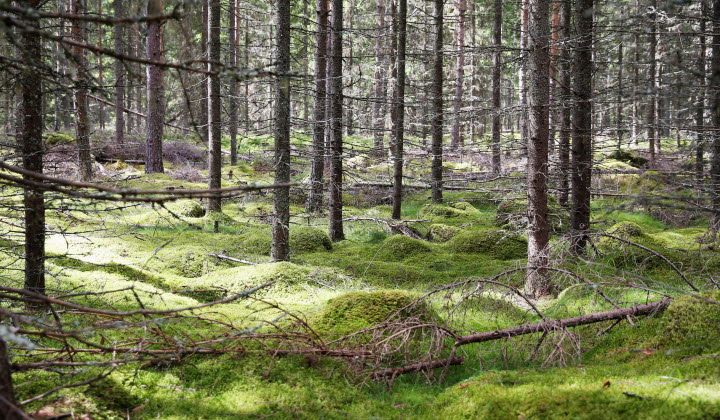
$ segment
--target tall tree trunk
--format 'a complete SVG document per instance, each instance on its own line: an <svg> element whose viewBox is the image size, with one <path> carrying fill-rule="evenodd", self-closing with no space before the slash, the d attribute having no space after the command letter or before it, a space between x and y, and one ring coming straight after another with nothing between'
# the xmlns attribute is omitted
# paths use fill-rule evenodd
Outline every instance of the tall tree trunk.
<svg viewBox="0 0 720 420"><path fill-rule="evenodd" d="M457 52L456 63L456 79L454 105L454 115L452 131L451 147L454 149L463 145L464 141L462 131L461 116L461 112L463 104L463 89L464 77L465 55L465 13L467 9L466 0L457 0L458 19L458 23L456 39Z"/></svg>
<svg viewBox="0 0 720 420"><path fill-rule="evenodd" d="M492 172L498 175L501 171L501 86L502 62L502 0L494 0L494 31L493 31L494 45L492 79L492 105L493 109L492 126Z"/></svg>
<svg viewBox="0 0 720 420"><path fill-rule="evenodd" d="M97 54L98 64L98 82L99 86L104 87L104 64L103 62L104 54ZM103 102L98 102L98 111L99 127L101 132L105 130L105 112ZM104 27L102 23L97 23L98 39L97 47L103 48ZM97 0L97 17L103 17L102 8L102 0Z"/></svg>
<svg viewBox="0 0 720 420"><path fill-rule="evenodd" d="M571 30L572 2L563 0L560 4L560 25L562 44L560 51L559 63L560 83L560 97L561 111L559 139L559 167L560 177L558 199L559 204L564 207L568 206L570 186L570 145L572 129L572 106L573 96L571 86L572 81L571 58Z"/></svg>
<svg viewBox="0 0 720 420"><path fill-rule="evenodd" d="M346 112L345 118L346 132L348 136L354 135L354 121L353 102L352 98L353 94L353 86L352 82L349 86L350 93L345 100L346 104L345 108ZM354 61L353 60L353 38L348 36L349 48L347 62L347 72L351 81L352 81L352 74ZM346 13L348 20L348 30L353 31L353 19L354 15L352 6L353 2L351 0L350 4L349 13Z"/></svg>
<svg viewBox="0 0 720 420"><path fill-rule="evenodd" d="M205 75L202 75L201 91L200 98L200 133L203 141L208 141L209 131L209 99L208 95L209 89L209 76ZM209 7L209 2L213 0L202 0L201 50L202 54L201 60L209 60L208 51L208 45ZM209 69L209 63L205 63L204 68Z"/></svg>
<svg viewBox="0 0 720 420"><path fill-rule="evenodd" d="M407 4L407 0L399 0L398 20L397 63L397 84L395 104L396 110L395 126L393 128L393 203L392 218L397 220L401 219L402 192L402 188L404 157L404 131L405 109L405 90L406 68Z"/></svg>
<svg viewBox="0 0 720 420"><path fill-rule="evenodd" d="M239 93L238 86L238 82L236 77L231 77L229 83L229 115L230 153L230 165L237 165L237 145L238 123L238 97ZM236 69L238 66L238 33L237 28L238 18L236 13L238 0L229 0L228 14L229 24L229 31L230 65Z"/></svg>
<svg viewBox="0 0 720 420"><path fill-rule="evenodd" d="M431 178L432 200L437 203L442 202L443 198L443 186L442 182L443 172L443 81L443 60L444 0L435 0L435 14L434 18L435 32L434 55L432 97L432 118L431 122L432 126L432 161Z"/></svg>
<svg viewBox="0 0 720 420"><path fill-rule="evenodd" d="M125 98L125 86L126 82L125 71L125 66L122 60L116 60L114 68L115 76L115 142L119 144L123 144L125 139L125 126L124 111L126 107ZM125 24L115 24L113 29L114 43L114 50L115 54L123 54L125 42L124 33ZM116 19L120 19L124 18L126 13L124 7L126 0L114 0L114 14Z"/></svg>
<svg viewBox="0 0 720 420"><path fill-rule="evenodd" d="M713 21L712 54L711 66L712 70L710 82L713 94L712 111L712 124L714 129L713 134L711 170L710 174L711 180L712 208L714 212L713 219L713 226L716 233L720 228L720 0L713 0Z"/></svg>
<svg viewBox="0 0 720 420"><path fill-rule="evenodd" d="M550 85L549 92L549 102L550 106L549 113L549 155L555 154L555 142L556 128L558 124L557 99L557 91L558 47L560 31L559 23L560 0L552 0L551 5L551 26L550 57L549 80Z"/></svg>
<svg viewBox="0 0 720 420"><path fill-rule="evenodd" d="M42 79L40 70L42 66L42 55L41 36L24 30L21 35L20 57L25 65L22 71L20 83L21 89L21 129L20 133L21 149L24 169L38 173L43 173L43 123L41 111L42 103ZM45 294L45 272L44 268L45 252L45 205L43 192L29 189L24 189L25 240L25 265L24 288L35 293ZM22 3L29 8L37 8L41 4L41 0L27 0ZM33 26L39 26L38 19L32 19L29 23ZM24 179L36 181L33 177L23 176Z"/></svg>
<svg viewBox="0 0 720 420"><path fill-rule="evenodd" d="M154 64L146 65L147 79L147 122L146 158L145 173L164 173L163 154L162 150L165 110L164 97L164 70L160 65ZM153 62L164 62L163 29L163 22L158 20L150 20L147 25L147 59ZM164 0L149 0L147 9L148 15L161 15L164 11Z"/></svg>
<svg viewBox="0 0 720 420"><path fill-rule="evenodd" d="M90 149L87 92L87 83L88 71L84 48L78 47L74 47L73 51L77 65L77 72L79 79L79 88L75 90L76 133L78 148L78 159L80 174L82 180L90 180L92 177L92 163ZM72 27L73 38L78 42L84 42L84 37L83 22L79 20L72 20ZM80 0L72 0L71 7L72 14L80 14L84 13L84 8Z"/></svg>
<svg viewBox="0 0 720 420"><path fill-rule="evenodd" d="M343 61L343 0L332 0L332 37L330 59L330 70L329 74L330 82L330 117L329 121L330 143L330 163L329 210L329 237L335 242L345 239L342 213L343 205L342 199L343 191L343 177L342 160L343 144L342 140L343 92L343 82L342 77Z"/></svg>
<svg viewBox="0 0 720 420"><path fill-rule="evenodd" d="M6 420L15 420L25 418L21 415L22 411L18 408L11 375L11 370L7 350L6 342L0 337L0 417Z"/></svg>
<svg viewBox="0 0 720 420"><path fill-rule="evenodd" d="M387 32L385 14L385 5L384 0L376 0L376 6L378 17L375 37L375 79L374 83L375 91L373 107L374 154L379 156L383 155L385 131L385 107L387 100L386 60L387 50L385 46Z"/></svg>
<svg viewBox="0 0 720 420"><path fill-rule="evenodd" d="M315 64L315 92L314 103L312 159L310 181L310 189L306 203L306 212L315 213L321 211L323 191L323 176L325 164L325 133L327 122L326 114L327 94L326 88L327 84L327 55L329 0L317 0L317 26Z"/></svg>
<svg viewBox="0 0 720 420"><path fill-rule="evenodd" d="M574 72L575 76L575 82L573 88L575 94L573 124L572 155L572 199L571 218L572 250L578 254L583 254L588 239L590 215L592 160L592 80L593 64L592 60L593 44L593 0L576 0L576 14L577 42L575 48Z"/></svg>
<svg viewBox="0 0 720 420"><path fill-rule="evenodd" d="M528 0L529 17L528 22L528 104L529 108L528 129L528 155L527 172L528 204L527 213L529 222L528 243L528 269L525 288L529 295L535 297L551 294L553 289L550 283L547 267L549 263L548 247L549 237L547 184L548 168L549 104L549 0Z"/></svg>
<svg viewBox="0 0 720 420"><path fill-rule="evenodd" d="M618 72L617 76L618 80L616 111L616 125L617 147L618 151L622 148L623 138L623 66L623 45L622 34L618 47Z"/></svg>
<svg viewBox="0 0 720 420"><path fill-rule="evenodd" d="M208 117L209 129L208 133L209 167L209 189L221 189L221 169L222 165L221 138L221 102L220 91L221 87L220 74L220 60L221 46L220 39L221 5L220 0L209 0L208 11L208 35L209 39L208 50L209 70L215 74L209 76L208 91ZM221 211L221 199L218 195L208 199L207 211Z"/></svg>
<svg viewBox="0 0 720 420"><path fill-rule="evenodd" d="M640 38L639 31L635 31L633 36L634 40L634 51L633 74L633 89L632 120L633 118L632 127L632 135L635 145L639 145L640 129L640 114L639 93L640 77L639 79L640 69ZM640 15L640 7L639 0L634 0L637 14Z"/></svg>
<svg viewBox="0 0 720 420"><path fill-rule="evenodd" d="M701 12L699 32L699 54L697 64L697 70L699 75L699 81L696 96L696 107L695 111L696 129L696 155L695 168L698 185L701 188L704 176L704 142L705 120L704 116L705 112L705 86L707 81L706 72L706 39L705 35L707 14L707 4L706 0L701 0Z"/></svg>
<svg viewBox="0 0 720 420"><path fill-rule="evenodd" d="M133 69L137 66L133 63L128 63L126 68L130 71L126 73L127 87L127 101L126 99L127 108L132 109L135 107L135 89L133 85L138 83L133 76ZM133 24L126 26L126 34L128 39L128 43L127 47L129 55L139 57L137 46L137 33L136 28L137 24ZM126 114L126 135L132 135L134 126L134 116L131 114ZM128 7L128 13L132 13L132 9Z"/></svg>
<svg viewBox="0 0 720 420"><path fill-rule="evenodd" d="M520 127L521 143L520 147L522 155L527 155L527 150L529 139L529 130L528 123L529 119L528 100L528 63L529 33L529 0L521 0L521 9L520 53L519 85L520 101L520 115L518 119Z"/></svg>
<svg viewBox="0 0 720 420"><path fill-rule="evenodd" d="M650 166L654 167L656 159L657 126L656 119L657 64L656 60L657 40L657 0L652 0L652 9L650 12L651 21L648 46L649 50L649 72L647 80L648 86L647 90L651 93L648 101L647 112L647 127L648 149L650 156Z"/></svg>
<svg viewBox="0 0 720 420"><path fill-rule="evenodd" d="M277 0L276 4L277 20L277 47L276 68L279 76L276 80L276 91L277 95L275 117L275 184L286 184L290 182L290 80L287 75L290 70L290 19L291 11L290 0ZM271 252L273 261L289 261L289 228L290 216L289 187L274 189L274 209L272 247Z"/></svg>

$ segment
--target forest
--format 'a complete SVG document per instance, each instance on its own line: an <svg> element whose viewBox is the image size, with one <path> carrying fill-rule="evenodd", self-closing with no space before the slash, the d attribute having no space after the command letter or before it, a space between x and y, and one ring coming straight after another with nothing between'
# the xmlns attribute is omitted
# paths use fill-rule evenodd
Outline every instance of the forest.
<svg viewBox="0 0 720 420"><path fill-rule="evenodd" d="M164 419L279 418L380 419L720 418L720 0L0 0L0 419Z"/></svg>

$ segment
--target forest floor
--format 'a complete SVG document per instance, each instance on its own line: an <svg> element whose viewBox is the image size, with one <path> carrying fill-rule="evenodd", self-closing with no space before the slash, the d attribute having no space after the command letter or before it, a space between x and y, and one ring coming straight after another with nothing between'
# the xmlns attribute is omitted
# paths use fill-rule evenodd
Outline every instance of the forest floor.
<svg viewBox="0 0 720 420"><path fill-rule="evenodd" d="M564 318L660 300L666 295L677 298L665 312L629 322L595 324L551 333L542 341L532 335L461 347L466 363L431 373L400 376L392 381L370 381L369 370L346 361L297 355L282 357L250 352L191 356L181 362L158 366L127 365L89 386L68 389L25 407L40 419L72 411L98 418L486 418L720 418L720 306L689 296L688 280L712 301L720 299L717 289L720 260L717 244L706 241L708 221L704 212L664 204L696 202L696 194L683 187L681 176L652 171L640 171L619 160L604 159L596 176L593 209L594 247L583 259L567 255L567 211L552 198L554 282L559 294L532 303L547 317ZM446 191L444 205L429 205L429 192L423 188L410 189L403 203L403 217L421 240L398 235L389 228L388 190L361 185L386 181L391 165L359 156L348 160L348 182L361 184L345 191L346 240L332 245L326 236L326 217L304 214L302 188L292 188L291 263L270 263L272 193L250 193L224 203L222 215L206 215L200 201L183 200L162 206L101 204L69 199L55 199L48 214L48 289L54 292L129 290L84 298L84 305L127 310L142 307L160 309L194 306L274 280L274 285L258 292L254 297L275 303L302 319L328 341L379 322L407 302L455 282L471 282L427 297L427 316L459 332L483 332L543 320L507 287L471 280L492 278L511 287L523 287L522 270L492 277L526 264L523 174L510 171L506 177L492 181L484 172L487 157L457 154L446 165L458 190ZM111 186L136 189L205 188L206 171L188 164L168 163L168 175L143 175L142 166L120 162L102 164L99 178ZM263 311L263 302L243 300L195 312L235 324L239 329L267 328L267 321L283 324L277 310ZM223 168L223 186L271 183L270 154L258 142L240 165ZM63 383L80 380L97 373L87 369L15 373L19 401ZM11 227L3 227L2 277L19 283L19 262L10 251L18 244ZM409 151L408 182L419 186L426 175L428 156L419 149ZM618 236L666 256L675 268L654 253L602 236L603 232ZM308 174L298 159L292 181L304 183ZM522 159L507 159L508 166L522 167ZM108 332L108 337L122 340L122 332ZM217 254L245 262L217 258Z"/></svg>

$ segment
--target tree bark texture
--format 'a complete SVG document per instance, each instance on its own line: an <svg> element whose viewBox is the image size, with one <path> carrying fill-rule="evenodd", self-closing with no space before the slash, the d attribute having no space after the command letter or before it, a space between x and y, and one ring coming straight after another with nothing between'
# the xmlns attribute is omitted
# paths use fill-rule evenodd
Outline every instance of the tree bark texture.
<svg viewBox="0 0 720 420"><path fill-rule="evenodd" d="M392 218L397 220L401 219L402 192L403 171L404 159L404 137L405 103L406 65L407 27L407 0L399 0L398 19L397 64L397 85L395 101L396 111L395 125L393 128L393 203Z"/></svg>
<svg viewBox="0 0 720 420"><path fill-rule="evenodd" d="M122 60L115 60L114 70L115 76L115 142L118 144L123 144L125 140L125 111L126 106L125 99L125 88L126 82L125 65ZM125 50L125 39L124 35L125 29L125 25L121 24L117 24L113 27L114 45L114 52L117 54L124 54ZM114 0L114 15L116 19L120 19L124 18L126 13L124 0Z"/></svg>
<svg viewBox="0 0 720 420"><path fill-rule="evenodd" d="M344 239L343 218L342 212L343 206L343 167L342 162L343 144L342 133L343 101L343 81L342 77L343 61L343 0L332 0L332 28L329 79L330 77L330 116L329 120L330 148L330 157L331 171L329 190L329 235L332 241L336 242Z"/></svg>
<svg viewBox="0 0 720 420"><path fill-rule="evenodd" d="M492 81L492 105L493 109L492 126L492 172L498 175L501 171L501 131L502 127L501 120L501 85L502 63L502 54L501 50L502 46L502 0L494 0L494 28L493 32L494 44L493 60Z"/></svg>
<svg viewBox="0 0 720 420"><path fill-rule="evenodd" d="M434 202L438 203L443 201L443 130L444 111L443 110L443 59L444 0L435 0L435 14L434 18L435 30L434 57L432 95L432 118L431 122L432 140L432 144L431 148L432 158L431 178L432 198Z"/></svg>
<svg viewBox="0 0 720 420"><path fill-rule="evenodd" d="M451 146L454 149L463 145L464 142L462 133L461 114L463 103L463 90L464 76L465 56L464 52L465 46L465 15L467 8L466 0L457 0L458 20L458 24L456 36L457 55L456 60L456 77L454 106L453 110L454 114L452 131Z"/></svg>
<svg viewBox="0 0 720 420"><path fill-rule="evenodd" d="M560 90L559 92L561 112L558 150L559 154L559 173L560 179L558 189L558 203L564 207L568 207L570 188L570 155L572 127L572 107L573 95L571 87L572 80L571 59L571 51L572 5L570 1L562 1L560 4L560 23L561 37L563 44L560 50L559 64Z"/></svg>
<svg viewBox="0 0 720 420"><path fill-rule="evenodd" d="M208 137L209 161L209 189L215 189L221 188L221 170L222 166L221 135L221 100L220 95L221 83L219 74L209 75L208 92L208 120L209 124ZM209 70L215 72L220 72L220 58L221 46L220 39L221 5L220 0L210 0L208 7L208 29L209 41L208 48ZM210 197L208 201L207 211L221 211L221 197Z"/></svg>
<svg viewBox="0 0 720 420"><path fill-rule="evenodd" d="M387 50L385 46L387 29L385 15L385 4L384 0L377 0L376 6L378 17L377 29L375 41L375 99L373 105L373 120L374 144L375 154L379 156L383 155L385 131L385 111L387 98L386 61Z"/></svg>
<svg viewBox="0 0 720 420"><path fill-rule="evenodd" d="M82 180L86 181L92 179L92 160L90 150L90 145L87 94L87 86L88 68L85 53L85 49L80 47L73 47L73 53L77 64L77 72L79 79L79 86L75 91L76 136L76 140L78 147L78 160L80 176ZM82 21L78 20L72 20L72 33L73 37L76 42L84 42L84 26ZM84 13L83 0L72 0L71 7L71 13L78 15Z"/></svg>
<svg viewBox="0 0 720 420"><path fill-rule="evenodd" d="M237 165L237 146L238 124L238 99L239 93L237 77L230 77L229 84L229 96L228 100L229 104L228 115L229 119L230 151L230 165ZM238 29L237 4L239 0L229 0L228 9L229 31L228 38L230 57L230 65L236 69L238 66Z"/></svg>
<svg viewBox="0 0 720 420"><path fill-rule="evenodd" d="M146 158L145 173L164 173L164 169L162 145L163 141L165 111L164 96L164 71L161 66L149 63L146 67L147 79L147 109L146 130L147 134L146 145ZM159 62L164 61L163 22L158 20L148 21L146 47L148 60ZM148 0L148 15L158 15L164 13L164 0Z"/></svg>

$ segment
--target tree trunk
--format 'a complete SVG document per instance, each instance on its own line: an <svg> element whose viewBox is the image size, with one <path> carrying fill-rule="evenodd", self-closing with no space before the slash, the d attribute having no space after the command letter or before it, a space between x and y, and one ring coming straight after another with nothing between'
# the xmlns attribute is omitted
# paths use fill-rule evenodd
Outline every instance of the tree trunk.
<svg viewBox="0 0 720 420"><path fill-rule="evenodd" d="M623 88L623 42L621 38L618 48L618 76L617 84L618 82L616 111L616 125L617 147L618 152L622 148L623 138Z"/></svg>
<svg viewBox="0 0 720 420"><path fill-rule="evenodd" d="M147 75L147 119L146 162L145 173L164 173L163 155L162 146L163 140L165 107L164 100L164 71L161 66L149 63L146 67ZM163 21L153 20L147 23L147 59L156 62L164 62L163 29ZM164 0L149 0L148 5L148 15L161 15L164 11Z"/></svg>
<svg viewBox="0 0 720 420"><path fill-rule="evenodd" d="M125 100L125 86L126 82L125 73L125 66L122 60L116 60L114 68L115 76L115 142L119 144L123 144L125 139L125 126L124 111L126 107ZM125 25L116 23L113 29L114 43L114 53L123 55L125 42L124 33ZM116 19L120 19L124 18L126 13L124 6L126 2L123 0L114 0L114 14Z"/></svg>
<svg viewBox="0 0 720 420"><path fill-rule="evenodd" d="M345 100L346 104L345 108L346 112L345 119L346 132L348 136L352 136L354 133L354 121L353 102L352 98L353 94L353 84L351 83L348 87L350 92L348 96ZM352 81L353 62L353 38L348 36L349 48L347 62L347 72L351 81ZM353 2L350 2L349 13L346 13L348 18L348 30L352 32L353 28L353 19L354 15L352 6Z"/></svg>
<svg viewBox="0 0 720 420"><path fill-rule="evenodd" d="M277 56L275 60L278 74L276 81L276 91L277 97L275 115L275 184L286 184L290 182L290 80L287 76L290 70L290 21L291 11L290 0L277 0L276 4L277 20ZM289 226L290 218L289 187L274 188L274 211L271 256L273 261L289 261Z"/></svg>
<svg viewBox="0 0 720 420"><path fill-rule="evenodd" d="M493 109L492 126L492 172L498 175L501 171L501 87L502 61L502 55L501 51L502 45L502 0L494 0L494 29L493 33L494 41L493 66L492 75L492 105Z"/></svg>
<svg viewBox="0 0 720 420"><path fill-rule="evenodd" d="M7 346L5 341L0 337L0 418L8 420L22 419L21 412L17 406L11 374L10 364L7 352Z"/></svg>
<svg viewBox="0 0 720 420"><path fill-rule="evenodd" d="M221 45L220 41L221 5L220 0L210 0L208 7L208 34L209 38L208 49L209 71L217 73L208 77L208 118L209 128L208 132L209 168L209 189L221 189L221 169L222 165L221 138L221 100L220 95L221 83L219 73L221 69L220 60ZM218 195L208 199L207 211L221 211L221 199Z"/></svg>
<svg viewBox="0 0 720 420"><path fill-rule="evenodd" d="M575 96L573 122L572 157L572 181L571 238L572 250L579 255L584 252L588 237L590 220L591 183L592 165L592 84L593 64L592 60L593 44L593 0L576 0L576 14L577 42L575 48L574 70L575 78L573 89Z"/></svg>
<svg viewBox="0 0 720 420"><path fill-rule="evenodd" d="M310 180L310 189L306 204L306 212L311 213L316 213L320 211L322 206L323 184L323 176L325 164L325 133L327 122L326 114L327 94L326 88L327 84L327 55L329 0L317 0L317 27L315 63L315 90L314 105L312 158Z"/></svg>
<svg viewBox="0 0 720 420"><path fill-rule="evenodd" d="M238 82L236 77L231 77L229 81L229 119L230 151L230 165L237 165L237 145L238 123L238 97L239 93L238 86ZM238 0L229 0L228 14L229 24L229 37L228 41L230 50L230 65L236 69L238 66L238 33L237 28L238 18L236 13Z"/></svg>
<svg viewBox="0 0 720 420"><path fill-rule="evenodd" d="M209 99L208 95L209 89L209 77L206 75L201 75L202 79L200 99L200 134L203 141L208 141L209 131ZM202 53L201 60L209 60L208 49L209 2L213 0L202 0L201 51ZM209 69L209 63L205 63L204 68Z"/></svg>
<svg viewBox="0 0 720 420"><path fill-rule="evenodd" d="M383 43L387 40L386 33L385 5L384 0L377 0L376 6L378 15L378 22L376 27L375 50L375 97L373 106L374 153L378 156L383 155L385 131L385 106L387 101L386 58L387 50Z"/></svg>
<svg viewBox="0 0 720 420"><path fill-rule="evenodd" d="M706 25L707 5L706 0L701 0L701 12L699 34L699 54L697 64L697 70L700 76L696 95L696 113L695 117L696 121L696 156L695 169L698 185L701 189L704 176L704 139L705 121L704 117L705 111L705 99L706 71L706 39L705 35Z"/></svg>
<svg viewBox="0 0 720 420"><path fill-rule="evenodd" d="M458 52L456 59L456 79L454 105L454 114L452 132L451 147L454 149L463 145L464 142L462 133L461 114L463 103L463 92L464 74L465 56L464 52L465 46L465 13L467 9L466 0L457 0L458 19L458 23L456 39L456 44Z"/></svg>
<svg viewBox="0 0 720 420"><path fill-rule="evenodd" d="M34 33L23 31L21 35L20 57L25 65L20 79L21 93L21 129L20 133L21 149L24 169L38 173L43 173L43 123L41 111L42 103L42 78L39 70L42 66L41 60L42 54L41 37ZM25 240L25 264L24 289L41 294L45 294L45 272L44 268L45 252L45 205L43 192L29 189L24 189ZM26 0L23 4L30 8L36 8L40 6L41 0ZM39 26L39 20L33 19L29 22L33 26ZM24 179L36 181L28 176L23 176Z"/></svg>
<svg viewBox="0 0 720 420"><path fill-rule="evenodd" d="M397 220L401 218L402 192L403 171L404 159L404 131L405 109L405 90L406 68L407 0L399 0L398 20L397 63L397 85L395 103L396 108L393 131L393 203L392 218Z"/></svg>
<svg viewBox="0 0 720 420"><path fill-rule="evenodd" d="M652 5L653 9L650 13L651 23L649 33L649 41L648 45L649 51L649 72L647 80L648 86L647 91L651 92L648 103L647 112L647 127L648 149L650 156L650 166L654 167L656 159L656 145L657 137L656 116L657 66L656 58L657 40L657 0L652 0Z"/></svg>
<svg viewBox="0 0 720 420"><path fill-rule="evenodd" d="M442 182L443 172L443 89L443 48L444 14L444 0L435 0L435 14L434 18L435 30L433 81L432 92L433 96L432 101L432 163L431 175L432 201L438 203L443 201L443 186Z"/></svg>
<svg viewBox="0 0 720 420"><path fill-rule="evenodd" d="M330 116L329 120L330 142L330 153L331 173L329 191L329 237L336 242L344 239L343 218L342 212L343 206L342 197L343 193L342 186L343 180L342 157L343 148L342 137L343 95L343 82L342 77L343 61L343 0L332 0L332 27L331 58L329 77L330 81Z"/></svg>
<svg viewBox="0 0 720 420"><path fill-rule="evenodd" d="M549 235L547 186L548 164L549 112L549 0L528 0L529 17L528 22L528 104L529 108L528 119L528 159L527 170L528 206L527 211L529 223L528 242L528 270L525 287L528 294L535 297L551 294L553 290L547 269L549 261L548 248Z"/></svg>
<svg viewBox="0 0 720 420"><path fill-rule="evenodd" d="M529 22L529 0L521 0L521 11L520 58L519 81L520 103L520 115L518 120L520 127L521 142L520 149L523 156L527 155L527 150L529 139L529 129L528 125L529 121L528 98L528 74Z"/></svg>
<svg viewBox="0 0 720 420"><path fill-rule="evenodd" d="M78 159L80 175L82 180L86 181L92 179L92 164L90 148L87 94L87 83L88 71L84 48L74 47L73 51L77 65L77 71L80 87L75 90L76 135L78 147ZM72 20L72 30L73 38L78 42L84 42L84 37L83 22L78 20ZM72 0L71 7L72 14L80 14L84 13L84 8L80 0Z"/></svg>
<svg viewBox="0 0 720 420"><path fill-rule="evenodd" d="M635 145L639 145L640 129L640 114L639 93L640 77L639 79L640 47L640 37L638 31L633 34L634 40L634 52L633 75L633 93L632 116L633 120L632 125L632 135ZM635 4L637 13L640 14L640 9L639 0L635 0Z"/></svg>
<svg viewBox="0 0 720 420"><path fill-rule="evenodd" d="M573 96L571 86L572 81L571 58L571 27L572 5L570 1L564 1L560 3L561 10L560 13L560 26L562 42L563 44L560 51L559 65L560 81L560 92L561 116L559 138L559 167L560 177L558 197L558 203L564 207L568 206L570 186L570 145L572 129L572 104Z"/></svg>
<svg viewBox="0 0 720 420"><path fill-rule="evenodd" d="M712 207L714 212L713 217L713 226L716 233L720 228L720 0L714 0L713 5L713 21L712 54L711 66L712 70L710 82L713 94L712 111L712 123L714 130L713 134L711 172L711 181Z"/></svg>
<svg viewBox="0 0 720 420"><path fill-rule="evenodd" d="M104 54L97 54L98 64L98 85L104 87L104 64L103 62ZM101 132L105 131L105 112L103 103L98 103L98 111L99 127ZM103 48L104 27L102 23L97 23L98 39L97 47ZM97 17L103 17L102 8L102 0L97 0Z"/></svg>

